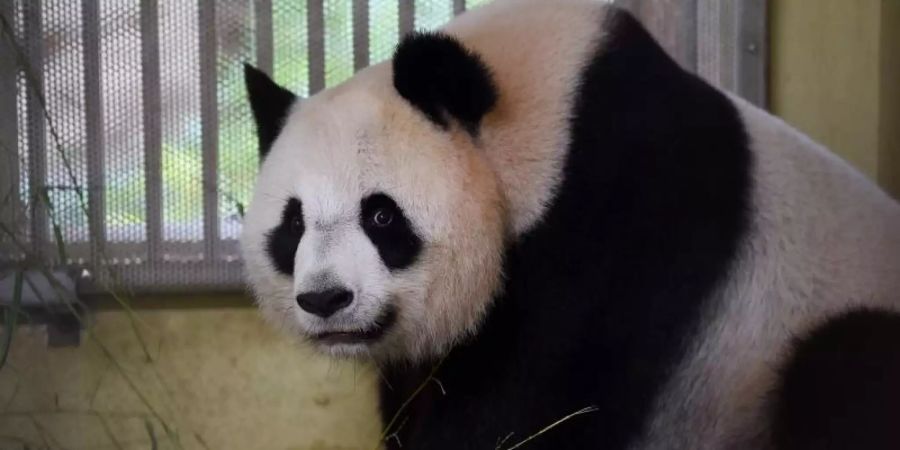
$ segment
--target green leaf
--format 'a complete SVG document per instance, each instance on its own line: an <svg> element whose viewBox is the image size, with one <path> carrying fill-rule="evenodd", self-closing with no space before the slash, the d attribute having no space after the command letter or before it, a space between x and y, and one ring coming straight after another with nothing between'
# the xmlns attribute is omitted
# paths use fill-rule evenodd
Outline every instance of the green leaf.
<svg viewBox="0 0 900 450"><path fill-rule="evenodd" d="M4 309L4 319L5 331L0 349L0 370L4 367L10 350L14 333L18 319L18 315L22 299L23 271L17 271L15 275L12 303L8 308Z"/></svg>

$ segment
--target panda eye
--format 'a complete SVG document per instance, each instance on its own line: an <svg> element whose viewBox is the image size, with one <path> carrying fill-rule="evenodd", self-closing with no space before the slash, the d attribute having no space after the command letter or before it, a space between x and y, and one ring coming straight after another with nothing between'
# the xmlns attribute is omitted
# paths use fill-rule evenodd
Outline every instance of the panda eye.
<svg viewBox="0 0 900 450"><path fill-rule="evenodd" d="M304 226L302 216L298 214L292 217L290 224L290 232L296 236L301 236L304 230Z"/></svg>
<svg viewBox="0 0 900 450"><path fill-rule="evenodd" d="M375 211L372 217L372 221L375 226L381 227L385 227L391 224L394 217L394 212L387 208L380 208Z"/></svg>

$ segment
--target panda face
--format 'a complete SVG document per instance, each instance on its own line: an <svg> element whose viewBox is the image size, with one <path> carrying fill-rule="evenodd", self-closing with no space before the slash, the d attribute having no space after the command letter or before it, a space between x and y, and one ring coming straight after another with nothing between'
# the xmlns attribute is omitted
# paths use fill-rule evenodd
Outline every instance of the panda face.
<svg viewBox="0 0 900 450"><path fill-rule="evenodd" d="M348 83L293 105L261 166L254 197L246 216L241 244L248 278L262 313L275 326L311 342L318 349L336 356L371 355L381 359L414 359L442 353L461 338L474 331L499 286L505 230L505 210L495 178L475 140L468 132L437 127L390 89L390 69L383 65L366 70Z"/></svg>

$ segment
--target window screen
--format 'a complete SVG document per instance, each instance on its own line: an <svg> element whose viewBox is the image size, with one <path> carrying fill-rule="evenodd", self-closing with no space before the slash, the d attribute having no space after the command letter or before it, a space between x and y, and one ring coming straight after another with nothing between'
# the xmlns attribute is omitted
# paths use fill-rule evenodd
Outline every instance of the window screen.
<svg viewBox="0 0 900 450"><path fill-rule="evenodd" d="M241 286L237 239L258 166L256 141L243 85L241 62L251 62L300 95L309 95L347 79L357 70L389 58L398 39L410 30L436 28L458 14L487 0L0 0L3 32L0 48L0 233L0 265L17 267L32 264L70 267L78 275L80 290L90 292L121 286L136 292L235 290ZM762 97L763 2L702 0L625 0L616 2L636 13L680 62L720 86L759 102Z"/></svg>

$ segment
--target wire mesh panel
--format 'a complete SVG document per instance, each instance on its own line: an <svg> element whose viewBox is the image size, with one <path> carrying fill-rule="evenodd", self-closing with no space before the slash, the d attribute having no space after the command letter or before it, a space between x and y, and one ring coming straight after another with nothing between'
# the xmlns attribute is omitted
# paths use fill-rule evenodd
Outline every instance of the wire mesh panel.
<svg viewBox="0 0 900 450"><path fill-rule="evenodd" d="M208 187L218 194L218 207L219 237L224 240L237 240L240 229L240 221L243 208L249 201L255 174L254 169L258 164L255 129L249 119L251 112L245 97L242 62L255 62L256 40L257 35L254 29L254 3L249 0L216 1L217 57L216 61L218 126L218 167L216 184ZM230 249L228 253L234 253L237 249Z"/></svg>
<svg viewBox="0 0 900 450"><path fill-rule="evenodd" d="M414 22L416 29L430 29L437 28L451 19L454 14L452 1L442 0L430 0L426 1L419 1L415 2L415 20Z"/></svg>
<svg viewBox="0 0 900 450"><path fill-rule="evenodd" d="M368 42L369 46L368 50L370 62L374 64L381 62L390 58L394 49L395 44L399 39L399 10L395 5L390 2L372 2L369 6L369 16L368 29L369 37Z"/></svg>
<svg viewBox="0 0 900 450"><path fill-rule="evenodd" d="M134 25L139 22L140 0L120 0L113 2L100 2L99 14L100 80L103 91L100 95L102 107L101 117L103 166L103 183L98 187L104 190L105 211L104 222L107 242L116 243L146 243L146 207L145 188L142 77L140 28ZM146 259L146 247L135 245L127 257L134 259Z"/></svg>
<svg viewBox="0 0 900 450"><path fill-rule="evenodd" d="M23 105L17 100L0 103L0 124L0 180L9 180L0 184L0 223L6 231L17 232L28 226L22 223L19 211L21 182L19 177L21 150L16 143L16 135L20 117L19 111ZM17 93L19 82L17 70L13 64L1 64L0 69L0 92ZM14 247L13 237L0 232L0 264L10 264L22 257L22 252ZM17 34L10 38L3 34L0 38L0 61L15 61L16 55L14 44ZM0 4L0 11L5 21L9 18L9 25L18 31L19 11L11 4Z"/></svg>
<svg viewBox="0 0 900 450"><path fill-rule="evenodd" d="M161 96L161 133L162 237L165 243L162 256L164 260L183 260L197 254L199 247L195 244L203 240L203 185L197 182L202 178L202 168L200 114L199 19L196 5L185 2L161 1L159 5L158 29L159 63L158 73Z"/></svg>
<svg viewBox="0 0 900 450"><path fill-rule="evenodd" d="M471 9L488 3L492 0L465 0L465 9Z"/></svg>
<svg viewBox="0 0 900 450"><path fill-rule="evenodd" d="M272 74L280 83L301 97L309 96L309 60L306 56L309 51L309 46L307 16L307 2L295 0L272 0L272 12L274 67Z"/></svg>
<svg viewBox="0 0 900 450"><path fill-rule="evenodd" d="M83 208L90 208L87 199L87 172L86 161L87 143L85 85L85 72L79 69L85 67L83 20L81 5L69 0L44 0L41 15L45 56L43 68L45 106L53 126L45 127L46 155L46 181L37 194L48 210L51 228L40 231L50 233L53 239L65 243L66 251L57 253L58 257L87 257L86 247L89 237L88 219Z"/></svg>
<svg viewBox="0 0 900 450"><path fill-rule="evenodd" d="M236 289L241 285L237 240L259 163L253 124L244 89L242 63L253 63L302 97L336 85L368 65L387 60L401 36L409 31L437 28L457 14L491 0L64 0L0 0L4 26L0 88L16 94L0 99L0 112L15 119L0 123L1 164L0 211L4 232L0 236L0 265L43 263L83 268L82 288L95 291L119 283L138 292ZM701 0L622 0L618 2L635 12L682 64L727 87L736 77L736 6Z"/></svg>
<svg viewBox="0 0 900 450"><path fill-rule="evenodd" d="M324 23L325 77L325 87L334 86L347 79L354 73L353 58L353 19L352 2L345 0L325 0L322 10Z"/></svg>

